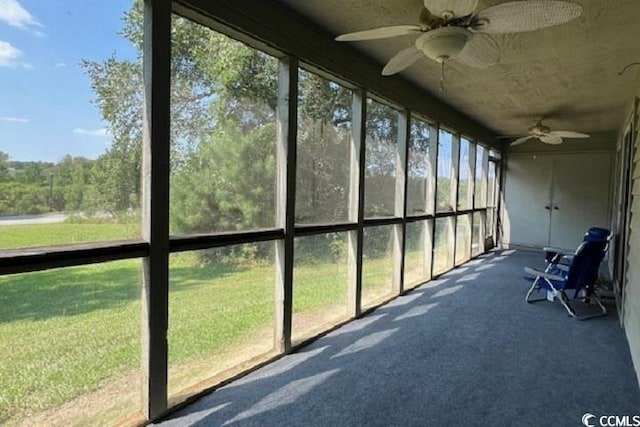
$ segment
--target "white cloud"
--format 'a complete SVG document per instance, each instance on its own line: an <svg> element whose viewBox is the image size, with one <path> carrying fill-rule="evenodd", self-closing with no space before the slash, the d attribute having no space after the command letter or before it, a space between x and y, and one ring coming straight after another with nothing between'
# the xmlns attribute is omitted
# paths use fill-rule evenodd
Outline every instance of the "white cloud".
<svg viewBox="0 0 640 427"><path fill-rule="evenodd" d="M29 120L25 118L17 117L8 117L4 116L6 117L0 117L0 121L18 123L24 123L29 122Z"/></svg>
<svg viewBox="0 0 640 427"><path fill-rule="evenodd" d="M23 8L17 0L0 0L0 21L3 21L12 26L24 29L35 26L40 27L41 25L27 10ZM40 33L38 30L36 33Z"/></svg>
<svg viewBox="0 0 640 427"><path fill-rule="evenodd" d="M107 129L103 128L92 130L85 129L81 128L75 128L74 130L73 128L73 133L77 135L89 136L100 137L109 137L111 136Z"/></svg>
<svg viewBox="0 0 640 427"><path fill-rule="evenodd" d="M66 67L66 64L63 62L59 62L54 65L56 69L57 68L62 68Z"/></svg>
<svg viewBox="0 0 640 427"><path fill-rule="evenodd" d="M0 66L12 66L17 63L17 59L22 55L21 51L13 46L9 42L0 41Z"/></svg>
<svg viewBox="0 0 640 427"><path fill-rule="evenodd" d="M0 67L21 67L27 69L33 68L32 64L24 63L19 60L22 55L21 51L13 46L9 43L0 40Z"/></svg>

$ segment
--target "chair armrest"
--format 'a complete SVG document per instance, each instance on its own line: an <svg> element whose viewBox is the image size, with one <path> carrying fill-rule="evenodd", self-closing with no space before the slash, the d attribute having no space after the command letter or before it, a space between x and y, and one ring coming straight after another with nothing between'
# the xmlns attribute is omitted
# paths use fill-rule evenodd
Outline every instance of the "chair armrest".
<svg viewBox="0 0 640 427"><path fill-rule="evenodd" d="M561 261L562 257L567 253L562 249L553 247L544 247L543 249L545 253L545 262L549 264L556 264Z"/></svg>
<svg viewBox="0 0 640 427"><path fill-rule="evenodd" d="M565 250L560 248L554 247L545 247L542 249L546 252L564 253L567 251Z"/></svg>
<svg viewBox="0 0 640 427"><path fill-rule="evenodd" d="M543 272L529 267L525 267L524 269L525 273L534 276L542 277L550 280L561 281L565 281L565 278L561 276L553 274Z"/></svg>

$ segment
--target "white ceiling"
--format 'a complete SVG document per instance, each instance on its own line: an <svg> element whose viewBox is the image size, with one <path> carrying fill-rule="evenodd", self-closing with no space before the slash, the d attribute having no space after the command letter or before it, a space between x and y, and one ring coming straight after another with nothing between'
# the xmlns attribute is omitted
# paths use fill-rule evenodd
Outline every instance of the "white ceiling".
<svg viewBox="0 0 640 427"><path fill-rule="evenodd" d="M423 87L436 96L502 135L521 134L543 116L547 125L558 130L572 130L589 133L619 130L625 119L625 113L639 88L640 66L631 67L621 76L617 74L630 62L640 62L640 0L599 1L595 0L573 0L582 4L584 8L582 16L572 22L559 26L526 33L493 36L502 51L501 63L486 69L475 69L452 61L448 63L445 93L439 90L440 69L438 64L426 58L421 59L399 75ZM417 23L422 6L422 0L279 0L325 29L332 35L389 25ZM380 69L398 51L411 45L416 36L405 36L397 38L350 43L354 47L380 62ZM504 2L499 0L480 0L478 10Z"/></svg>

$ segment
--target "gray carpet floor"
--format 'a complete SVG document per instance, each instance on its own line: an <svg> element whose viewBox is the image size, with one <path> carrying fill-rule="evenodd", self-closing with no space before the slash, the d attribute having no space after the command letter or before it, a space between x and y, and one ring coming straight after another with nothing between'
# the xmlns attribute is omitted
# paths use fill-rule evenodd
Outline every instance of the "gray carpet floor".
<svg viewBox="0 0 640 427"><path fill-rule="evenodd" d="M626 340L615 313L615 304L608 303L610 315L581 322L569 318L558 302L524 303L524 296L529 285L522 278L523 266L540 266L542 255L530 252L496 251L472 261L449 273L336 330L298 351L260 369L208 395L157 424L164 426L536 426L579 426L586 411L596 415L640 415L640 395Z"/></svg>

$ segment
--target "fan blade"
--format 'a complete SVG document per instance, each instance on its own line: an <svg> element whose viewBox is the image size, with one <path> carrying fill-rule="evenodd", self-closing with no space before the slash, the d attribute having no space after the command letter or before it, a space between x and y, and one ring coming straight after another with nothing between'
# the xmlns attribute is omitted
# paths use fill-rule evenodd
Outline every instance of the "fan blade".
<svg viewBox="0 0 640 427"><path fill-rule="evenodd" d="M474 33L458 56L455 57L455 59L467 65L478 68L486 68L499 62L500 58L500 51L495 41L490 37L484 34Z"/></svg>
<svg viewBox="0 0 640 427"><path fill-rule="evenodd" d="M424 5L430 12L438 17L442 18L444 12L449 12L453 13L454 17L459 17L469 15L473 13L477 7L478 3L478 0L424 0Z"/></svg>
<svg viewBox="0 0 640 427"><path fill-rule="evenodd" d="M591 136L590 135L582 133L571 131L552 131L548 134L564 138L588 138Z"/></svg>
<svg viewBox="0 0 640 427"><path fill-rule="evenodd" d="M436 28L443 22L441 18L439 18L431 13L427 8L423 8L420 14L419 21L427 30L430 29Z"/></svg>
<svg viewBox="0 0 640 427"><path fill-rule="evenodd" d="M513 146L521 144L535 137L528 135L528 136L522 137L518 139L517 139L510 144L510 146Z"/></svg>
<svg viewBox="0 0 640 427"><path fill-rule="evenodd" d="M422 32L421 27L416 25L398 25L396 26L390 26L361 31L339 35L334 39L337 41L357 41L379 39L388 38L412 34Z"/></svg>
<svg viewBox="0 0 640 427"><path fill-rule="evenodd" d="M554 145L562 144L563 140L560 136L548 134L546 135L540 136L539 139L544 143Z"/></svg>
<svg viewBox="0 0 640 427"><path fill-rule="evenodd" d="M410 47L402 50L389 60L382 71L382 75L388 76L396 73L403 70L408 67L421 57L423 56L422 52L414 45Z"/></svg>
<svg viewBox="0 0 640 427"><path fill-rule="evenodd" d="M504 3L483 10L474 17L471 27L476 31L491 34L513 33L531 31L568 22L580 16L582 12L582 6L576 3L565 1L539 0L529 0Z"/></svg>

